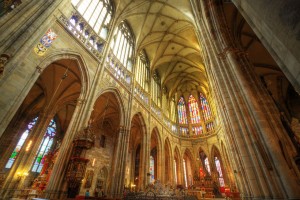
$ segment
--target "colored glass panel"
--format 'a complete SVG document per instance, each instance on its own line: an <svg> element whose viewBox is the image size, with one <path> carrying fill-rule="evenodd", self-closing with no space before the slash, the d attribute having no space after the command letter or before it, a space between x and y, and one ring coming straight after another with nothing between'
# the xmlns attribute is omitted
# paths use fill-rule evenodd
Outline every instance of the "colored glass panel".
<svg viewBox="0 0 300 200"><path fill-rule="evenodd" d="M208 158L205 158L204 163L205 163L205 167L208 173L211 174L210 166L209 163Z"/></svg>
<svg viewBox="0 0 300 200"><path fill-rule="evenodd" d="M107 31L108 31L107 27L109 23L111 20L112 12L112 8L109 1L105 0L86 0L82 1L76 0L72 0L72 4L75 6L78 11L93 29L96 33L100 35L103 39L107 39Z"/></svg>
<svg viewBox="0 0 300 200"><path fill-rule="evenodd" d="M38 118L37 116L36 118L31 121L27 126L27 128L23 133L17 144L8 161L6 164L5 168L9 169L10 168L11 168L20 151L26 140L30 132L33 128L35 125Z"/></svg>
<svg viewBox="0 0 300 200"><path fill-rule="evenodd" d="M174 160L174 176L175 182L177 185L177 163L175 159Z"/></svg>
<svg viewBox="0 0 300 200"><path fill-rule="evenodd" d="M221 187L224 187L225 185L223 176L221 166L220 161L217 156L216 158L215 156L215 162L216 168L218 172L218 177L220 184Z"/></svg>
<svg viewBox="0 0 300 200"><path fill-rule="evenodd" d="M198 104L195 98L191 95L190 95L188 103L189 107L191 122L192 124L199 123L200 123L200 114Z"/></svg>
<svg viewBox="0 0 300 200"><path fill-rule="evenodd" d="M183 97L182 96L179 100L178 105L178 115L179 123L181 124L185 124L189 123L187 121L186 109L185 104Z"/></svg>
<svg viewBox="0 0 300 200"><path fill-rule="evenodd" d="M210 107L206 99L202 93L200 93L201 111L202 109L204 119L205 121L210 119L211 117L211 112Z"/></svg>
<svg viewBox="0 0 300 200"><path fill-rule="evenodd" d="M154 181L155 172L154 165L154 160L153 156L150 156L150 170L149 170L151 175L150 176L150 183L153 183Z"/></svg>
<svg viewBox="0 0 300 200"><path fill-rule="evenodd" d="M36 172L41 172L42 168L44 164L44 160L45 156L49 151L51 148L53 143L53 139L56 134L56 124L54 120L52 119L47 129L42 142L40 146L34 162L31 171Z"/></svg>
<svg viewBox="0 0 300 200"><path fill-rule="evenodd" d="M213 122L210 122L206 124L206 129L208 132L213 130L214 126L213 128Z"/></svg>
<svg viewBox="0 0 300 200"><path fill-rule="evenodd" d="M183 163L184 173L184 177L185 187L188 187L187 180L187 169L185 168L187 168L185 159L183 159Z"/></svg>
<svg viewBox="0 0 300 200"><path fill-rule="evenodd" d="M188 133L188 128L182 127L180 127L180 131L182 135L187 135Z"/></svg>
<svg viewBox="0 0 300 200"><path fill-rule="evenodd" d="M198 126L200 127L192 127L193 133L195 135L199 135L203 133L203 129L202 126Z"/></svg>

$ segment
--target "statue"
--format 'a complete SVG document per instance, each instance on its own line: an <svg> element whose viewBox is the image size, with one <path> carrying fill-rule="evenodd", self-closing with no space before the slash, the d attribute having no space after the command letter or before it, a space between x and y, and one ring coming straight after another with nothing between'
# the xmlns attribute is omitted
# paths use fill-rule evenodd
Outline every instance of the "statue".
<svg viewBox="0 0 300 200"><path fill-rule="evenodd" d="M0 76L2 76L4 72L5 65L6 65L10 57L9 55L5 54L1 54L0 57Z"/></svg>

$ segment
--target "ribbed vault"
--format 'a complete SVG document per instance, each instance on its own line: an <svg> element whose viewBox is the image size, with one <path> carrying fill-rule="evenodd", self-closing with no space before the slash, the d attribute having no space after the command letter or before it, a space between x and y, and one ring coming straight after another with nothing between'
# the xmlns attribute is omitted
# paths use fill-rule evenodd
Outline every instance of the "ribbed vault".
<svg viewBox="0 0 300 200"><path fill-rule="evenodd" d="M189 1L175 0L140 0L136 1L126 0L115 0L116 14L119 21L126 19L130 25L136 38L136 48L137 52L145 50L150 61L152 75L156 71L160 75L162 86L167 93L169 97L173 97L175 93L181 94L188 91L197 90L205 92L208 90L207 80L201 56L201 50L194 29L192 12Z"/></svg>

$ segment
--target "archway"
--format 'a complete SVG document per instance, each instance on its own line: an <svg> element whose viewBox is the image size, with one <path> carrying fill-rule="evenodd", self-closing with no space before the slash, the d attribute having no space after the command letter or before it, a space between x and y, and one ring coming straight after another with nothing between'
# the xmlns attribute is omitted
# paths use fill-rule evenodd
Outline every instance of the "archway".
<svg viewBox="0 0 300 200"><path fill-rule="evenodd" d="M157 180L161 181L161 167L160 169L161 163L161 155L160 138L159 133L157 128L154 128L152 131L151 135L150 150L150 160L154 161L153 162L153 171L150 178L150 182L152 183Z"/></svg>
<svg viewBox="0 0 300 200"><path fill-rule="evenodd" d="M211 164L209 158L205 152L201 147L199 150L199 151L200 169L201 167L204 173L203 176L207 176L205 175L211 176L211 166L210 166ZM201 174L200 175L201 177Z"/></svg>
<svg viewBox="0 0 300 200"><path fill-rule="evenodd" d="M213 146L212 149L211 153L213 162L214 162L212 166L212 176L214 183L214 189L216 189L216 185L218 187L220 192L223 193L225 192L225 185L229 185L225 182L225 171L223 161L221 157L221 156L220 152L216 146Z"/></svg>
<svg viewBox="0 0 300 200"><path fill-rule="evenodd" d="M193 185L193 181L194 167L194 160L192 155L189 149L186 149L184 153L183 160L183 168L184 182L184 186L187 188Z"/></svg>
<svg viewBox="0 0 300 200"><path fill-rule="evenodd" d="M4 147L0 150L1 160L0 167L7 175L7 179L4 188L8 187L10 180L19 179L17 174L28 172L19 184L15 185L13 189L22 189L25 187L31 187L39 191L43 191L46 187L51 175L52 170L55 164L55 159L51 159L58 154L60 145L68 129L76 107L76 103L80 95L84 89L82 83L84 79L79 60L75 59L62 59L54 61L47 66L35 82L8 126L1 138L1 147ZM7 165L7 160L11 160L11 165ZM29 128L28 123L35 121ZM28 133L26 137L23 136L26 131ZM19 141L23 141L21 146ZM9 196L14 194L7 194Z"/></svg>
<svg viewBox="0 0 300 200"><path fill-rule="evenodd" d="M181 175L181 159L180 152L177 146L176 145L174 152L174 165L173 163L174 167L174 182L176 187L180 185L183 187Z"/></svg>
<svg viewBox="0 0 300 200"><path fill-rule="evenodd" d="M144 159L145 155L144 151L145 145L145 134L146 132L144 120L141 114L139 113L138 113L133 116L131 123L130 135L129 146L129 155L127 161L125 180L125 185L126 185L133 190L142 188L143 184L145 181L145 170L146 164Z"/></svg>
<svg viewBox="0 0 300 200"><path fill-rule="evenodd" d="M118 94L113 90L109 90L102 93L97 99L94 105L94 108L90 118L90 127L95 134L95 142L94 147L87 151L86 158L91 161L86 170L87 172L92 171L99 172L98 177L100 174L102 177L99 181L99 177L96 179L90 177L91 183L83 182L81 189L81 193L85 193L83 192L88 189L92 192L96 191L94 195L106 195L108 192L108 188L111 187L112 182L112 178L107 178L108 175L112 176L114 168L116 158L117 154L117 146L120 145L116 142L120 133L119 132L121 127L122 119L122 105L120 102ZM86 177L85 180L86 182L88 177Z"/></svg>

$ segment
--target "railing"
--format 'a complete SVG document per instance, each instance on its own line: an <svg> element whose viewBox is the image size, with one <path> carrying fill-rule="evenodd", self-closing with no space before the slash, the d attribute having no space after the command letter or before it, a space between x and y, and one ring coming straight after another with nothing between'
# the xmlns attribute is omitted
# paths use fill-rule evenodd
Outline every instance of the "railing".
<svg viewBox="0 0 300 200"><path fill-rule="evenodd" d="M151 110L153 114L154 112L156 116L160 119L162 118L162 113L161 108L158 107L154 102L155 101L151 101Z"/></svg>
<svg viewBox="0 0 300 200"><path fill-rule="evenodd" d="M192 195L184 194L177 194L177 196L174 192L174 194L158 194L154 192L150 191L146 193L128 193L124 198L124 200L197 200L197 197Z"/></svg>
<svg viewBox="0 0 300 200"><path fill-rule="evenodd" d="M70 19L65 16L61 14L58 20L62 23L67 30L79 41L82 43L85 48L89 51L99 60L100 60L102 55L102 51L106 43L106 41L101 38L88 24L76 11L72 12L74 13L72 17Z"/></svg>
<svg viewBox="0 0 300 200"><path fill-rule="evenodd" d="M112 52L110 52L106 59L106 68L112 73L114 77L127 87L128 91L130 89L132 78L132 73L123 66L123 65Z"/></svg>
<svg viewBox="0 0 300 200"><path fill-rule="evenodd" d="M147 107L149 107L149 96L151 96L147 93L145 91L137 82L134 89L135 96L139 98L137 99L140 99L142 104L146 106Z"/></svg>

